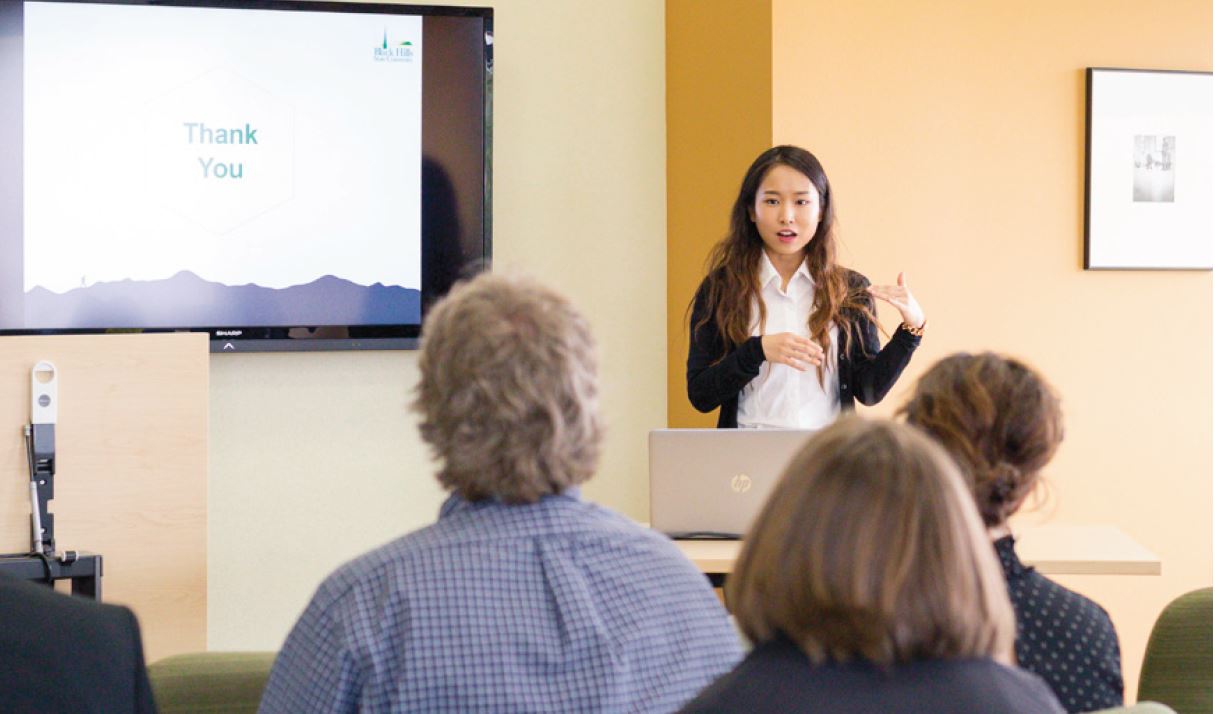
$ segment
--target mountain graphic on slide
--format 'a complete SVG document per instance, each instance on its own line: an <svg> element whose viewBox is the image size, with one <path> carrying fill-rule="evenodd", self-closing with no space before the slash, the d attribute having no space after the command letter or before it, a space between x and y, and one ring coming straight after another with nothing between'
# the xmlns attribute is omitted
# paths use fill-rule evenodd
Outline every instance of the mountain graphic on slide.
<svg viewBox="0 0 1215 714"><path fill-rule="evenodd" d="M358 325L419 324L420 320L420 291L377 283L365 286L327 274L309 283L283 288L269 288L251 284L233 286L207 281L189 271L182 271L169 278L149 281L127 280L98 283L59 294L38 286L28 291L24 297L27 329L144 328Z"/></svg>

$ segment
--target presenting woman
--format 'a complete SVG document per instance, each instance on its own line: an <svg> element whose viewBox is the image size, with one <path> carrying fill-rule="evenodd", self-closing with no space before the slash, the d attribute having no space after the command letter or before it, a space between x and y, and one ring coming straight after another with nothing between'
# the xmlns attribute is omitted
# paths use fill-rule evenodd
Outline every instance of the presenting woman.
<svg viewBox="0 0 1215 714"><path fill-rule="evenodd" d="M707 273L691 305L691 337L687 368L688 396L694 407L705 413L719 407L718 427L821 428L859 401L869 406L880 401L895 383L920 341L926 318L901 273L895 286L871 286L865 276L836 264L833 201L829 182L818 160L805 149L780 145L762 153L747 171L732 210L729 234L711 250ZM884 348L879 345L874 298L890 303L904 320Z"/></svg>

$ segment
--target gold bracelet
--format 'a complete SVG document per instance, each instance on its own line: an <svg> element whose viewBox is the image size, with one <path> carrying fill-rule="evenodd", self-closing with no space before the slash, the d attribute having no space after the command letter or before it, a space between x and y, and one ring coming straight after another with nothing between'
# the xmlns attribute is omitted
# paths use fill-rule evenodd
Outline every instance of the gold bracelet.
<svg viewBox="0 0 1215 714"><path fill-rule="evenodd" d="M927 324L926 320L919 328L912 327L905 322L900 324L900 328L912 335L918 337L922 337Z"/></svg>

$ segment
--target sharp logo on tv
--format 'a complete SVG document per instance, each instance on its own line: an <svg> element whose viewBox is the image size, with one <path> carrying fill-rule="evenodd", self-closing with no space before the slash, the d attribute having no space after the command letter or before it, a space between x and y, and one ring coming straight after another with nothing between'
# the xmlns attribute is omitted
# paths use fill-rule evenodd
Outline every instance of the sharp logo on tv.
<svg viewBox="0 0 1215 714"><path fill-rule="evenodd" d="M383 39L381 45L373 49L373 59L378 62L412 62L414 55L412 41L405 40L394 46L389 43L387 31L385 30L383 35Z"/></svg>

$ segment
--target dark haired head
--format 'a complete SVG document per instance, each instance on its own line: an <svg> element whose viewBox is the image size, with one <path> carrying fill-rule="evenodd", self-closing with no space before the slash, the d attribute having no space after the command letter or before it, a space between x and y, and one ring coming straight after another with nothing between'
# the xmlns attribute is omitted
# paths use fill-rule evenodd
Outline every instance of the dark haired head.
<svg viewBox="0 0 1215 714"><path fill-rule="evenodd" d="M787 166L805 175L819 194L820 218L814 234L806 247L806 265L814 282L814 308L809 319L810 337L825 349L831 346L830 327L842 324L840 310L851 309L875 321L871 303L861 287L850 284L847 270L836 264L834 200L828 179L819 160L809 151L796 146L782 145L768 149L758 156L746 171L731 211L729 233L715 245L707 261L707 301L712 307L692 330L698 329L711 319L715 321L726 352L732 351L752 334L752 304L758 301L760 323L766 319L766 309L759 295L758 271L764 244L751 214L762 181L775 166ZM841 330L844 351L851 344L852 330Z"/></svg>
<svg viewBox="0 0 1215 714"><path fill-rule="evenodd" d="M988 352L975 355L960 352L938 362L921 377L910 400L900 410L907 422L927 432L949 451L971 483L979 511L988 526L1001 526L1038 483L1040 470L1052 459L1063 437L1063 421L1058 397L1040 375L1019 361Z"/></svg>
<svg viewBox="0 0 1215 714"><path fill-rule="evenodd" d="M819 195L820 203L820 219L816 232L806 248L808 257L818 254L819 264L834 264L834 244L830 239L834 225L834 209L829 181L819 160L807 150L792 145L780 145L768 149L755 159L745 174L731 212L730 237L736 241L745 243L757 251L762 249L763 242L749 212L754 204L761 183L771 169L779 165L789 166L809 178Z"/></svg>

